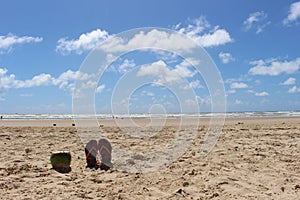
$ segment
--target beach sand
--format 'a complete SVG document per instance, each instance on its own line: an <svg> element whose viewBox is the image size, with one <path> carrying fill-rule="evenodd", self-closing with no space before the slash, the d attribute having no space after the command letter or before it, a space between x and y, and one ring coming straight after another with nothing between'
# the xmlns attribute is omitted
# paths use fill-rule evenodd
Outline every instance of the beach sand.
<svg viewBox="0 0 300 200"><path fill-rule="evenodd" d="M196 130L198 135L184 155L167 167L150 173L130 173L113 169L104 171L86 168L84 149L84 145L77 133L77 128L72 126L73 121L68 120L22 121L12 121L4 120L0 121L0 191L1 199L182 199L297 199L300 195L300 118L249 118L245 119L227 119L221 135L214 149L204 158L200 159L197 155L207 129L207 120L201 119L200 127L196 127L195 119L191 119L183 128L187 130ZM122 136L121 128L116 126L112 120L105 120L100 122L102 131L106 133L112 144L117 144L123 148L134 149L141 151L153 150L162 144L166 144L178 126L178 120L168 120L168 125L162 129L165 134L158 134L151 140L138 142L128 136ZM71 173L62 174L51 169L50 159L51 151L64 150L70 151L72 155ZM136 122L141 125L147 123L146 119L141 119Z"/></svg>

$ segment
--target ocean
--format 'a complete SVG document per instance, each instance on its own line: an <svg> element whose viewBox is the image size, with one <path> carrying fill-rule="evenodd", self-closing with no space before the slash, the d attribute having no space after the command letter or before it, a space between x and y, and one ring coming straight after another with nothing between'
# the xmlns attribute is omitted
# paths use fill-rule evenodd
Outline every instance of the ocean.
<svg viewBox="0 0 300 200"><path fill-rule="evenodd" d="M98 119L130 118L207 118L216 117L237 118L241 118L264 117L300 117L300 111L268 111L266 112L238 112L216 113L181 113L159 114L118 114L114 115L110 114L82 114L78 115L68 114L0 114L3 118L3 120L61 120L84 119L95 119L95 117Z"/></svg>

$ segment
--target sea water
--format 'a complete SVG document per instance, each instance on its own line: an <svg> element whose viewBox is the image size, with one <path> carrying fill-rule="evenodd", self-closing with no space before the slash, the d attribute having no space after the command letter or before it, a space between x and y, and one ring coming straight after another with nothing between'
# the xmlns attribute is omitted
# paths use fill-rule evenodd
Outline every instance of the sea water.
<svg viewBox="0 0 300 200"><path fill-rule="evenodd" d="M75 114L77 115L69 114L0 114L3 118L3 120L61 120L84 119L111 119L122 118L126 119L131 118L185 118L209 118L216 117L237 118L241 118L264 117L300 117L300 111L268 111L264 112L238 112L216 113L205 113L207 112L200 113L179 113L157 114Z"/></svg>

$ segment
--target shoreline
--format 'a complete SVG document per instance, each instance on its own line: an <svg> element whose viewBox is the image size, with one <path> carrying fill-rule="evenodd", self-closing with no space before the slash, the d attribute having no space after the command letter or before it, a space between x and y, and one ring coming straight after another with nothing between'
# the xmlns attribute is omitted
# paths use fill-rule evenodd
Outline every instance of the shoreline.
<svg viewBox="0 0 300 200"><path fill-rule="evenodd" d="M86 122L87 126L95 127L95 120L85 119L76 120L74 119L30 119L26 120L22 119L2 119L0 122L0 127L29 127L27 126L36 127L53 127L54 125L58 127L77 127L76 122L81 123ZM258 123L264 123L268 121L276 122L277 121L283 122L288 121L295 121L300 120L300 117L296 116L288 117L277 116L271 117L229 117L224 119L224 125L231 125L235 123L251 123L249 122ZM193 117L189 118L188 117L184 118L177 118L157 119L153 119L153 121L157 121L165 120L165 125L177 125L182 119L183 125L198 125L194 123L198 121L199 125L206 125L210 122L211 118L197 118ZM125 119L99 119L98 124L102 126L117 126L121 124L126 125L127 121L129 123L133 121L137 124L143 124L152 122L150 118L137 118L129 119L123 118ZM116 123L117 121L122 123L118 124Z"/></svg>

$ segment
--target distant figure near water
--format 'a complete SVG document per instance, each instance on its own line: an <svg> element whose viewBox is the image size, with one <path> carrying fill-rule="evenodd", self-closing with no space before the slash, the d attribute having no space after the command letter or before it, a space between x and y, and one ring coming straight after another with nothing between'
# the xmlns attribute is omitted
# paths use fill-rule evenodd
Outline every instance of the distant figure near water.
<svg viewBox="0 0 300 200"><path fill-rule="evenodd" d="M3 118L3 116L1 116L1 121Z"/></svg>

